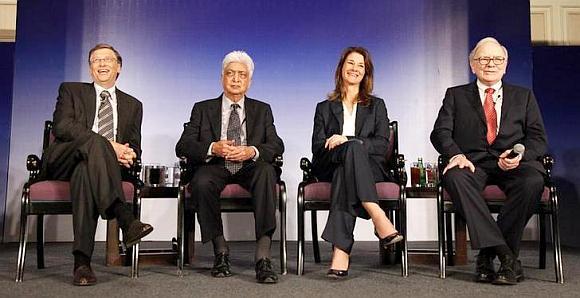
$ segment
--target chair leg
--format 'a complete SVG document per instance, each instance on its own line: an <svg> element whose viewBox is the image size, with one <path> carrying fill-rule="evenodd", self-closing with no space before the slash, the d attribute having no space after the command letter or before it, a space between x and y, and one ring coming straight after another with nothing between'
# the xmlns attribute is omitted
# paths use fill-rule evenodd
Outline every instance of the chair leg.
<svg viewBox="0 0 580 298"><path fill-rule="evenodd" d="M187 263L191 265L194 263L195 255L195 224L196 216L195 211L190 211L192 212L187 212L188 216L186 216L186 220L189 221L188 230L184 231L186 232L186 241L185 243L187 251Z"/></svg>
<svg viewBox="0 0 580 298"><path fill-rule="evenodd" d="M539 268L541 269L545 269L546 267L546 252L547 246L546 241L547 243L546 236L546 214L542 213L538 213L539 230L540 234L539 249Z"/></svg>
<svg viewBox="0 0 580 298"><path fill-rule="evenodd" d="M298 232L297 251L297 275L302 275L304 270L304 245L305 237L304 232L305 218L304 203L301 197L301 189L299 188L298 202L297 207Z"/></svg>
<svg viewBox="0 0 580 298"><path fill-rule="evenodd" d="M437 208L438 230L438 246L439 260L440 278L446 278L445 249L445 235L444 231L445 225L444 220L444 216L442 196L443 191L441 186L438 187L437 204Z"/></svg>
<svg viewBox="0 0 580 298"><path fill-rule="evenodd" d="M318 241L317 228L317 211L312 209L311 214L311 219L312 239L313 251L314 255L315 263L320 263L321 261L319 245Z"/></svg>
<svg viewBox="0 0 580 298"><path fill-rule="evenodd" d="M448 214L445 214L445 219L446 247L447 259L450 266L454 266L454 257L453 259L454 251L453 240L452 221L452 217L450 213L446 213Z"/></svg>
<svg viewBox="0 0 580 298"><path fill-rule="evenodd" d="M40 269L44 269L45 267L44 256L44 243L45 245L44 236L44 215L40 213L37 217L37 245L36 243L37 249L37 268Z"/></svg>
<svg viewBox="0 0 580 298"><path fill-rule="evenodd" d="M139 251L140 243L138 243L133 246L131 257L132 258L131 263L131 278L135 279L139 277Z"/></svg>
<svg viewBox="0 0 580 298"><path fill-rule="evenodd" d="M23 281L23 273L25 262L27 238L28 238L27 210L27 207L25 203L22 203L21 210L21 217L20 232L19 247L17 265L16 282L19 283Z"/></svg>
<svg viewBox="0 0 580 298"><path fill-rule="evenodd" d="M404 238L401 244L402 248L401 263L402 277L408 277L408 250L407 227L406 204L406 199L403 197L400 204L398 220L399 226L399 230L402 234ZM404 193L406 192L402 191L404 195Z"/></svg>
<svg viewBox="0 0 580 298"><path fill-rule="evenodd" d="M287 246L286 241L287 243L286 236L286 195L285 186L280 189L280 200L279 204L280 220L280 252L281 272L282 276L287 274Z"/></svg>
<svg viewBox="0 0 580 298"><path fill-rule="evenodd" d="M564 283L562 257L560 240L559 223L559 207L557 194L554 188L551 192L553 197L552 200L552 213L550 217L551 219L553 243L554 257L555 268L556 274L556 279L557 283Z"/></svg>
<svg viewBox="0 0 580 298"><path fill-rule="evenodd" d="M184 211L185 208L184 203L184 186L180 186L178 198L178 207L177 230L177 274L179 277L183 276L184 257L185 252L184 243L185 232Z"/></svg>

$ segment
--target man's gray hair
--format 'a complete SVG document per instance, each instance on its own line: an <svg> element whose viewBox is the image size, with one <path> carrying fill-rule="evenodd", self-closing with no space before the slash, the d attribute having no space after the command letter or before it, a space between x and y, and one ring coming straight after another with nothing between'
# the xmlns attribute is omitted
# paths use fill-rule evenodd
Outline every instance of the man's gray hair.
<svg viewBox="0 0 580 298"><path fill-rule="evenodd" d="M492 37L485 37L478 42L472 50L469 55L469 60L472 61L477 51L483 44L488 43L493 43L499 45L503 50L505 54L505 57L507 60L508 56L508 52L506 48L501 44L500 44L498 40Z"/></svg>
<svg viewBox="0 0 580 298"><path fill-rule="evenodd" d="M254 63L252 59L245 51L238 50L228 53L224 58L222 64L222 75L224 75L225 69L229 63L236 62L244 64L247 68L249 72L249 78L251 79L253 74L254 68Z"/></svg>

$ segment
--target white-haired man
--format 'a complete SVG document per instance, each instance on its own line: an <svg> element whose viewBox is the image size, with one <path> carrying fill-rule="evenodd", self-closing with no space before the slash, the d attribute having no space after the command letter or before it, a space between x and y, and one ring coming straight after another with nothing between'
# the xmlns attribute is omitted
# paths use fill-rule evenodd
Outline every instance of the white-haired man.
<svg viewBox="0 0 580 298"><path fill-rule="evenodd" d="M222 78L223 92L219 97L195 103L189 123L185 128L176 146L177 157L185 156L194 167L191 183L192 191L195 195L202 238L202 242L212 241L214 247L215 259L211 274L215 277L231 277L231 269L228 246L223 234L219 197L221 192L228 183L238 183L251 192L253 197L256 243L255 259L256 280L261 283L277 283L278 277L273 269L270 254L271 238L276 228L275 207L275 186L277 178L272 162L276 156L283 154L284 146L275 129L271 108L268 104L245 96L251 83L254 67L254 63L248 54L242 51L233 51L226 55L222 64Z"/></svg>
<svg viewBox="0 0 580 298"><path fill-rule="evenodd" d="M531 216L543 190L545 172L538 159L546 153L547 141L541 114L535 98L531 90L502 82L506 70L508 56L507 49L494 38L489 37L480 40L469 55L470 68L477 78L475 82L465 85L448 88L431 135L431 141L438 152L450 158L441 180L457 207L458 212L465 218L469 229L472 248L480 250L476 262L476 281L505 285L512 285L523 279L523 272L518 257L521 238L526 224ZM497 184L506 194L508 198L495 221L480 193L488 183ZM519 143L525 145L525 154L514 157L508 156L514 145ZM502 264L496 274L493 261L496 255Z"/></svg>

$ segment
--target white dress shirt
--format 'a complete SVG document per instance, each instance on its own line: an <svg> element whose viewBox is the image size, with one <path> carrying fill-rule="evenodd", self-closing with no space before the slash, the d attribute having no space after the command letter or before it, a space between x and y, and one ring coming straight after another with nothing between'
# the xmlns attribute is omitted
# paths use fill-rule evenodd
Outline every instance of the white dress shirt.
<svg viewBox="0 0 580 298"><path fill-rule="evenodd" d="M118 122L117 102L116 93L116 86L114 85L110 88L106 89L95 83L93 83L96 91L96 107L93 125L91 130L98 134L99 133L98 120L98 114L101 101L101 97L100 96L101 92L105 90L108 91L111 96L109 100L111 104L113 115L113 140L116 141Z"/></svg>
<svg viewBox="0 0 580 298"><path fill-rule="evenodd" d="M496 128L497 128L496 135L499 131L501 118L501 111L503 99L503 93L502 82L501 80L491 86L485 85L478 80L477 79L477 83L480 99L483 107L485 100L485 89L492 88L496 91L492 94L492 98L496 112L497 125Z"/></svg>
<svg viewBox="0 0 580 298"><path fill-rule="evenodd" d="M342 106L343 104L343 124L342 135L345 136L355 136L355 125L356 121L357 103L354 104L351 113L349 113L346 105L343 101Z"/></svg>

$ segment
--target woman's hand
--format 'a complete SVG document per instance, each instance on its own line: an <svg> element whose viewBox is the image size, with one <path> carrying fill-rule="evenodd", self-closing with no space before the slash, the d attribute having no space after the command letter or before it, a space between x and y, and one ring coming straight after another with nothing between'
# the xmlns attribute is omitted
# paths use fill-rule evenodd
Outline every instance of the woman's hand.
<svg viewBox="0 0 580 298"><path fill-rule="evenodd" d="M348 138L345 136L336 134L330 137L331 138L326 139L325 146L328 150L331 150L340 145L348 141Z"/></svg>

